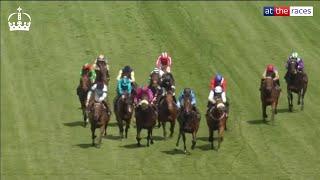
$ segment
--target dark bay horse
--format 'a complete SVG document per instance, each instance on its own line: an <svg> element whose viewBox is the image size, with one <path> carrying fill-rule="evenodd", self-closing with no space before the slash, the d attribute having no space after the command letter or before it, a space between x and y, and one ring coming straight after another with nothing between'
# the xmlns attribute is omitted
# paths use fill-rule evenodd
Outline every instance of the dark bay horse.
<svg viewBox="0 0 320 180"><path fill-rule="evenodd" d="M88 74L89 72L87 71L86 73L85 71L80 79L80 82L77 88L77 93L81 106L83 116L84 126L86 126L88 122L88 119L86 111L86 103L87 95L89 91L91 86L91 82Z"/></svg>
<svg viewBox="0 0 320 180"><path fill-rule="evenodd" d="M300 105L301 103L301 110L305 109L304 108L304 97L307 90L308 80L307 74L296 70L297 62L295 61L290 61L288 67L288 71L286 75L287 89L287 93L288 101L289 111L292 112L293 106L293 93L299 94L298 95L298 100L297 104Z"/></svg>
<svg viewBox="0 0 320 180"><path fill-rule="evenodd" d="M131 120L133 113L133 101L132 96L128 93L126 92L118 98L115 103L114 109L119 128L121 138L127 138L128 130L130 127ZM124 124L125 126L125 137L123 134L124 128Z"/></svg>
<svg viewBox="0 0 320 180"><path fill-rule="evenodd" d="M172 90L168 90L163 98L160 99L158 110L158 121L162 123L164 139L167 135L166 128L166 122L170 122L171 126L170 127L170 137L172 137L174 132L174 129L178 111L178 109L175 102L174 102Z"/></svg>
<svg viewBox="0 0 320 180"><path fill-rule="evenodd" d="M157 112L156 112L154 107L151 107L154 105L149 104L147 100L149 98L145 95L143 95L140 105L137 106L135 110L136 126L137 130L137 134L136 138L138 143L136 144L141 147L141 143L140 145L141 138L140 134L142 129L147 129L148 133L147 140L147 146L149 146L149 143L153 144L152 132L154 127L156 123L157 116Z"/></svg>
<svg viewBox="0 0 320 180"><path fill-rule="evenodd" d="M192 135L192 144L191 149L194 149L196 144L196 135L199 128L200 118L197 117L197 113L193 109L190 98L186 97L184 99L183 108L179 114L178 118L179 126L179 134L178 139L176 144L176 148L178 148L180 139L182 135L184 146L184 152L187 153L186 142L186 138L185 133L191 133Z"/></svg>
<svg viewBox="0 0 320 180"><path fill-rule="evenodd" d="M92 140L92 146L96 145L95 144L95 139L96 137L95 132L96 128L100 128L100 134L98 138L98 147L100 147L102 139L102 136L106 136L107 134L107 127L110 120L110 116L107 114L106 109L107 107L104 106L103 103L97 102L93 102L88 108L90 109L89 113L88 113L90 121L91 126Z"/></svg>
<svg viewBox="0 0 320 180"><path fill-rule="evenodd" d="M216 130L218 131L218 147L217 151L220 147L220 145L223 140L224 132L226 128L227 117L226 112L226 107L225 105L219 97L216 101L216 104L208 109L206 116L207 123L209 130L209 141L211 144L211 149L214 149L214 145L213 143L214 139L213 135Z"/></svg>
<svg viewBox="0 0 320 180"><path fill-rule="evenodd" d="M277 114L277 109L278 101L280 94L280 90L278 90L276 89L274 80L270 77L268 76L263 80L261 90L260 89L261 97L263 117L263 121L268 117L266 111L267 106L269 106L270 105L272 109L272 113L271 120L273 124L274 122L274 115Z"/></svg>

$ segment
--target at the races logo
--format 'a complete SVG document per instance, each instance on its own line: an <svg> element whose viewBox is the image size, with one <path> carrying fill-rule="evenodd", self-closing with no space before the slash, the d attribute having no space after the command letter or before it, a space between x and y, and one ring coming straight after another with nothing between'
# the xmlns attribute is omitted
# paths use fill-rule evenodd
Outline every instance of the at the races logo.
<svg viewBox="0 0 320 180"><path fill-rule="evenodd" d="M273 6L263 7L263 12L264 16L313 16L313 7L311 6Z"/></svg>
<svg viewBox="0 0 320 180"><path fill-rule="evenodd" d="M9 30L12 31L28 31L30 30L31 22L31 18L29 14L22 12L22 9L20 7L16 10L18 11L15 13L10 14L8 18L8 22Z"/></svg>

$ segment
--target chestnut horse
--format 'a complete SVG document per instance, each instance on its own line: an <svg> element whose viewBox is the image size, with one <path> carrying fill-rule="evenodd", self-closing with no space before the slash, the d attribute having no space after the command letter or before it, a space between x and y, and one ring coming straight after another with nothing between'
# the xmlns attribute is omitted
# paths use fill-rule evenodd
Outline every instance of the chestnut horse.
<svg viewBox="0 0 320 180"><path fill-rule="evenodd" d="M216 130L218 131L218 147L217 151L220 147L220 145L223 140L224 132L226 128L227 116L226 111L226 107L224 103L222 102L221 98L219 98L216 100L216 104L208 109L207 112L206 117L207 123L209 130L209 141L211 144L211 149L214 149L214 145L213 143L214 139L213 135Z"/></svg>
<svg viewBox="0 0 320 180"><path fill-rule="evenodd" d="M115 113L119 128L121 140L123 137L127 138L128 130L130 127L131 120L133 113L133 101L132 96L128 93L126 92L123 94L116 100L114 108ZM123 134L124 128L124 124L125 126L125 137Z"/></svg>
<svg viewBox="0 0 320 180"><path fill-rule="evenodd" d="M168 90L163 98L160 99L158 110L158 121L162 123L163 131L163 135L166 140L167 133L166 128L166 122L170 122L170 137L172 137L174 132L174 129L178 111L178 109L175 103L173 98L173 94L172 90Z"/></svg>
<svg viewBox="0 0 320 180"><path fill-rule="evenodd" d="M307 74L296 70L297 62L295 61L290 61L288 67L288 71L286 75L287 89L287 93L288 101L289 111L292 112L293 106L293 94L291 93L295 93L298 94L298 100L297 104L300 105L301 103L301 110L305 109L304 108L304 97L307 90L308 80Z"/></svg>
<svg viewBox="0 0 320 180"><path fill-rule="evenodd" d="M197 113L193 109L190 98L188 97L184 97L183 108L179 113L178 120L180 128L179 129L179 134L178 139L176 144L176 148L178 148L180 139L182 135L184 146L184 153L187 153L186 142L186 138L185 133L191 133L192 135L192 144L191 149L194 149L196 144L196 135L199 128L200 118L197 117Z"/></svg>
<svg viewBox="0 0 320 180"><path fill-rule="evenodd" d="M101 81L103 81L108 87L108 84L110 80L110 78L109 73L105 64L105 63L100 64L99 62L97 65L98 66L98 70L96 70L96 74L97 74L96 78L96 82Z"/></svg>
<svg viewBox="0 0 320 180"><path fill-rule="evenodd" d="M151 107L154 105L149 104L147 99L148 99L147 95L143 95L142 98L142 99L139 104L135 109L136 126L137 130L137 137L136 135L137 145L141 147L140 140L141 142L141 138L140 134L142 129L147 129L148 133L147 140L147 146L149 146L149 143L153 144L152 132L154 127L156 123L157 116L157 112L156 112L154 107Z"/></svg>
<svg viewBox="0 0 320 180"><path fill-rule="evenodd" d="M88 122L87 119L86 107L86 103L87 95L89 91L91 86L91 82L88 74L89 72L88 70L86 73L85 71L80 79L80 82L77 88L77 93L81 106L83 116L84 126L85 128Z"/></svg>
<svg viewBox="0 0 320 180"><path fill-rule="evenodd" d="M95 144L95 137L96 139L95 130L96 128L100 128L100 134L98 138L98 147L100 147L102 139L102 136L106 136L107 134L107 126L110 120L110 116L107 114L106 109L107 107L104 106L103 103L98 102L94 102L88 107L90 111L89 111L88 115L90 120L92 137L92 146L96 145Z"/></svg>
<svg viewBox="0 0 320 180"><path fill-rule="evenodd" d="M263 117L263 121L268 117L266 111L267 106L269 106L270 105L272 109L272 113L271 118L272 123L274 123L274 115L277 114L277 109L278 101L280 94L280 90L277 90L275 86L274 80L270 77L268 76L263 80L261 90L261 97Z"/></svg>

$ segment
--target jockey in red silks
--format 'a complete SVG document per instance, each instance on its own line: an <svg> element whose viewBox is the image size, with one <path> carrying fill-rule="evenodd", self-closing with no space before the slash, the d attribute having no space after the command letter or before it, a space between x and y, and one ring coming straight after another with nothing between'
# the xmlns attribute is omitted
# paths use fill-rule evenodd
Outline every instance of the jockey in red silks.
<svg viewBox="0 0 320 180"><path fill-rule="evenodd" d="M170 74L171 70L172 60L170 56L169 56L167 52L163 52L158 58L156 62L156 67L161 70L165 72L169 72Z"/></svg>
<svg viewBox="0 0 320 180"><path fill-rule="evenodd" d="M155 99L152 92L150 88L147 87L149 86L145 86L141 88L139 88L137 89L136 96L135 95L134 100L135 104L141 103L139 102L141 101L143 96L146 95L147 95L148 100L147 98L147 100L149 104L154 104L152 103L156 100Z"/></svg>
<svg viewBox="0 0 320 180"><path fill-rule="evenodd" d="M224 93L225 91L226 93L226 87L227 83L224 77L218 73L217 73L213 79L212 77L210 84L210 89L212 90L216 88L214 87L221 86Z"/></svg>

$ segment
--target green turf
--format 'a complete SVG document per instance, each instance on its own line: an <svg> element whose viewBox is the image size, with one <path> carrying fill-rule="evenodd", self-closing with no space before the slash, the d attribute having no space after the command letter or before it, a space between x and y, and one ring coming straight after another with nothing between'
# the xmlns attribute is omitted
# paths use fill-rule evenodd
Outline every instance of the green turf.
<svg viewBox="0 0 320 180"><path fill-rule="evenodd" d="M320 34L319 2L292 2L288 3L266 2L209 2L1 2L1 178L6 179L184 179L210 179L214 178L235 179L320 179L320 146L319 142L320 128L319 76ZM128 63L135 69L138 84L146 83L148 73L153 69L156 58L161 51L168 51L173 57L173 71L179 92L184 86L194 88L197 96L200 109L203 115L207 101L209 81L214 72L219 71L228 79L228 95L231 105L231 111L228 123L229 130L225 135L225 139L219 152L210 150L207 140L208 132L204 117L202 121L198 136L197 148L188 156L174 150L177 133L177 127L174 138L166 141L161 140L162 130L154 129L155 143L152 147L135 148L135 129L131 127L128 140L118 140L118 129L113 118L108 129L109 137L103 140L102 149L91 148L90 130L81 126L81 114L75 90L78 82L80 66L104 52L110 60L111 74L112 78L109 97L115 97L115 79L117 70ZM261 123L261 114L258 88L261 74L266 64L273 63L279 68L281 77L285 74L284 66L285 60L292 49L297 50L305 60L310 83L305 99L305 111L298 110L295 97L295 111L288 114L285 87L285 82L281 78L281 84L284 90L281 95L275 126ZM314 5L314 17L262 17L262 6L275 4L296 5ZM19 5L32 16L31 32L9 32L6 19ZM187 136L188 149L191 145L191 137Z"/></svg>

